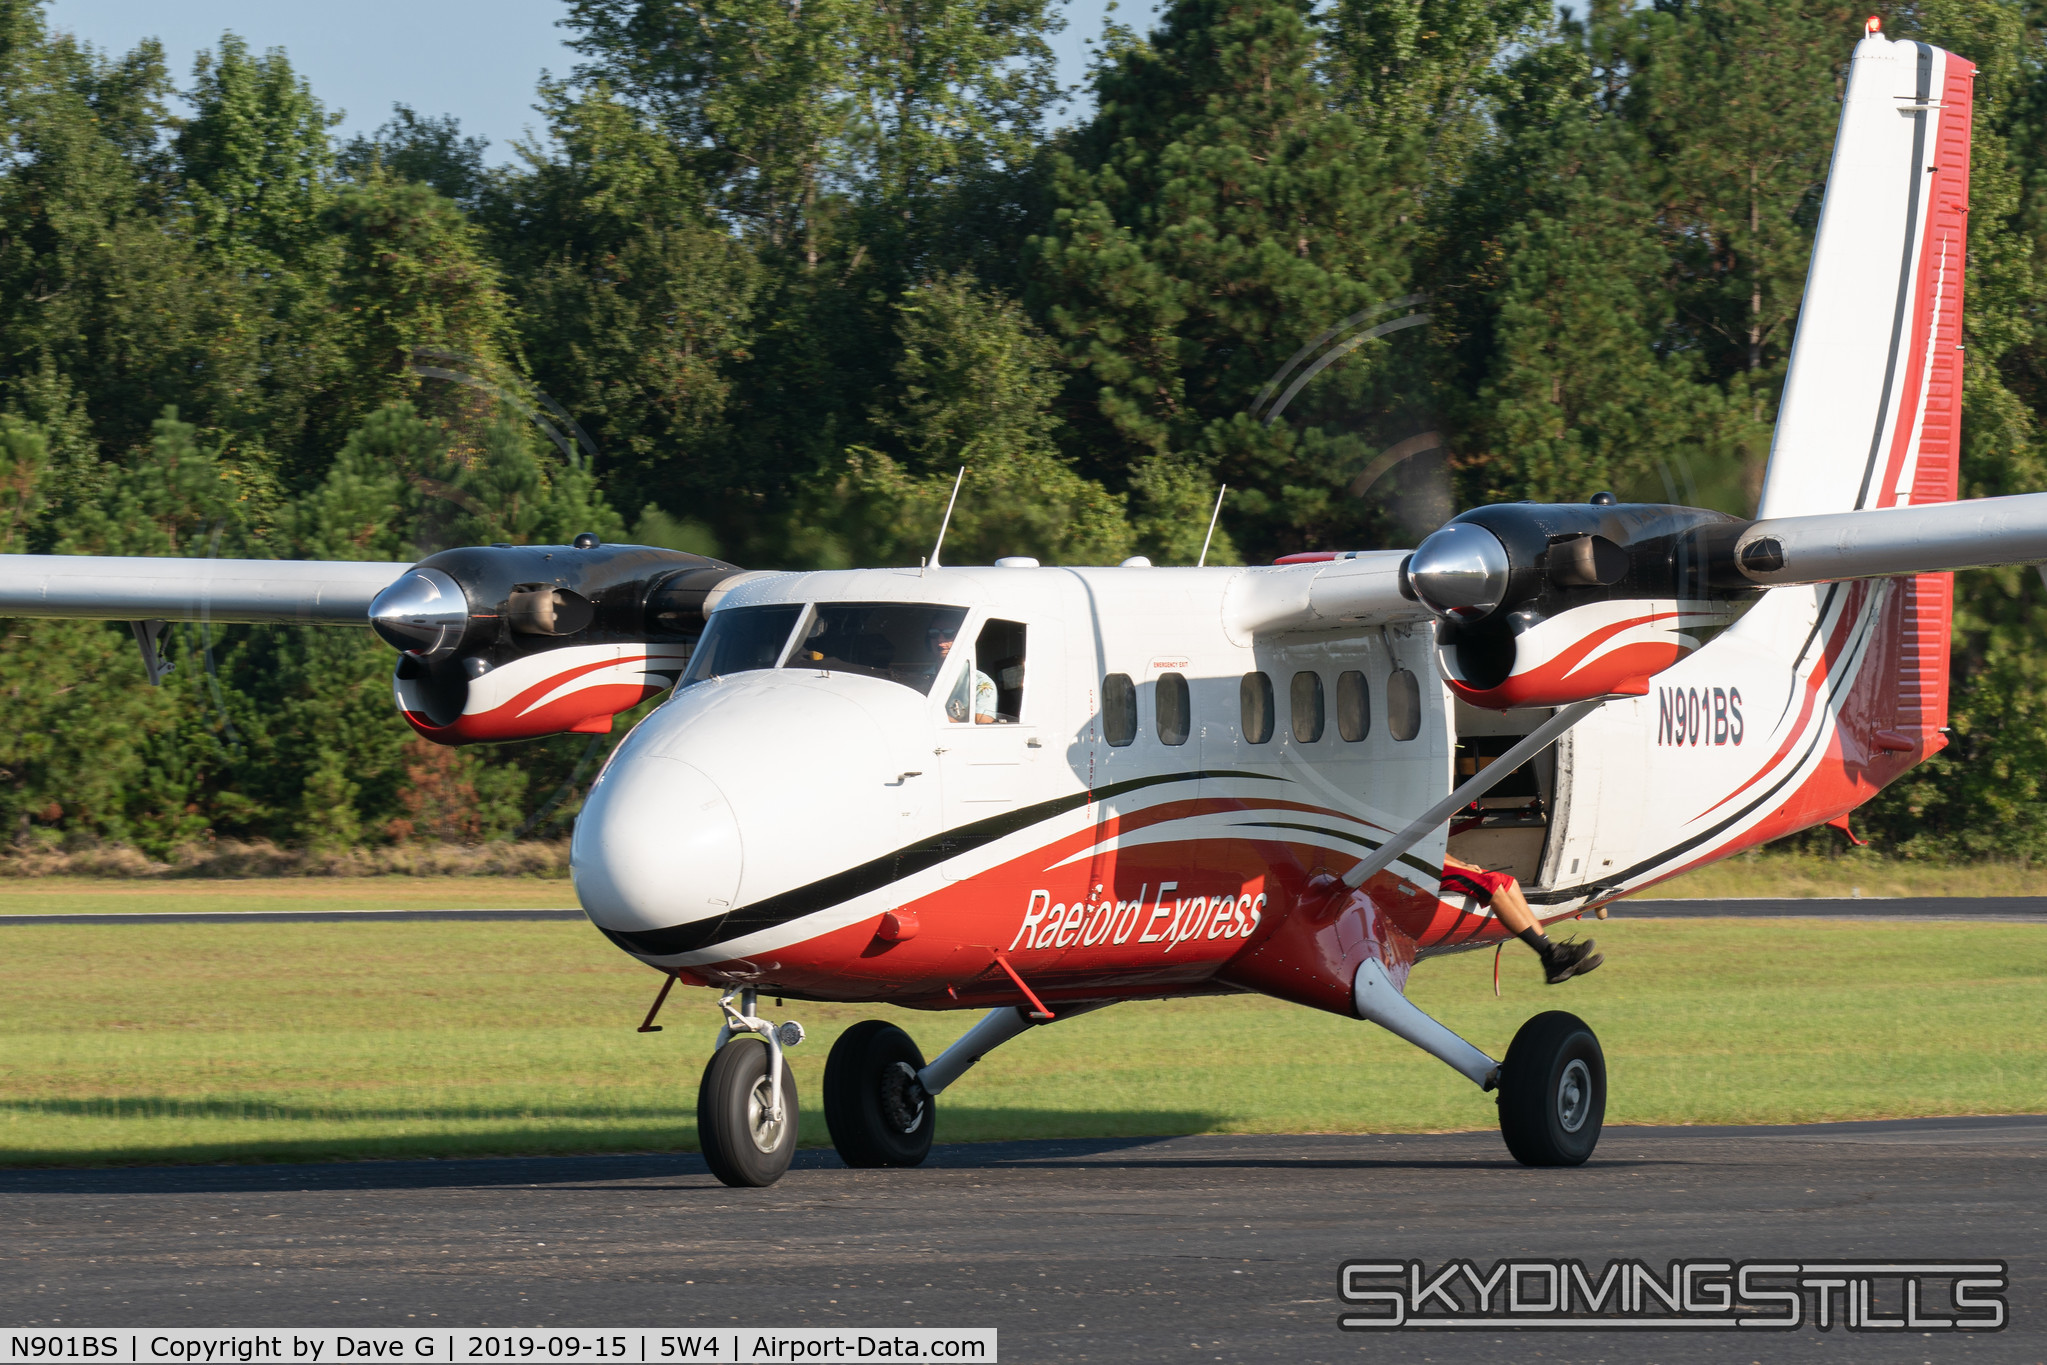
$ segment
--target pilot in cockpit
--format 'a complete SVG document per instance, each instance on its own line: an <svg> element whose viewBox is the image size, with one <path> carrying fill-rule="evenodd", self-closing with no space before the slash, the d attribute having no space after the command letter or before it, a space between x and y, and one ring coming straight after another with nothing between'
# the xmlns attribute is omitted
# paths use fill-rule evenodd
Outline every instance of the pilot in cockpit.
<svg viewBox="0 0 2047 1365"><path fill-rule="evenodd" d="M978 668L972 668L967 686L959 690L947 701L946 710L948 719L956 723L966 723L970 710L974 724L993 724L997 722L998 690L993 679ZM956 627L934 625L928 633L931 648L941 661L947 659L954 642Z"/></svg>

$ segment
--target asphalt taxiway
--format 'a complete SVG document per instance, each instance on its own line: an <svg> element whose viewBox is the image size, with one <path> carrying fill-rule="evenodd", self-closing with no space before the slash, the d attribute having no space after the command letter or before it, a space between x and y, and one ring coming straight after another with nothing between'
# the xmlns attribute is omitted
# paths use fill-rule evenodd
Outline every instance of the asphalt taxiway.
<svg viewBox="0 0 2047 1365"><path fill-rule="evenodd" d="M940 1146L921 1170L850 1171L828 1152L808 1150L778 1186L742 1192L717 1185L694 1156L639 1156L0 1172L0 1316L9 1326L996 1326L1004 1361L1265 1360L2041 1361L2047 1343L2047 1117L1924 1120L1768 1128L1609 1128L1592 1164L1576 1170L1529 1170L1511 1163L1494 1133L1391 1136L1236 1136ZM1885 1338L1834 1332L1730 1336L1493 1332L1368 1337L1339 1331L1338 1266L1348 1258L1492 1261L1513 1256L1615 1258L1998 1260L2011 1263L2011 1327L1990 1336Z"/></svg>

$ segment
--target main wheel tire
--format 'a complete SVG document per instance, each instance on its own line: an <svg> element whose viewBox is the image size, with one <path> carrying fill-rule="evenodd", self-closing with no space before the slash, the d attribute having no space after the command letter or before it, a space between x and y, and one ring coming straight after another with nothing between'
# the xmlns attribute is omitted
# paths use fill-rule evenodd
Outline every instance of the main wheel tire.
<svg viewBox="0 0 2047 1365"><path fill-rule="evenodd" d="M730 1039L710 1060L701 1079L697 1108L699 1139L702 1153L713 1174L726 1186L763 1187L774 1183L789 1169L797 1144L800 1115L794 1076L784 1067L781 1090L782 1118L774 1122L767 1117L772 1093L769 1077L770 1054L766 1044L749 1035Z"/></svg>
<svg viewBox="0 0 2047 1365"><path fill-rule="evenodd" d="M1591 1028L1569 1012L1549 1011L1531 1018L1517 1031L1501 1069L1498 1105L1502 1136L1514 1159L1528 1166L1577 1166L1593 1154L1602 1129L1606 1099L1606 1073L1602 1050Z"/></svg>
<svg viewBox="0 0 2047 1365"><path fill-rule="evenodd" d="M935 1098L925 1093L916 1078L926 1063L914 1042L904 1031L885 1021L869 1020L855 1024L839 1037L828 1057L824 1079L825 1116L833 1144L846 1165L857 1168L917 1166L927 1157L935 1129Z"/></svg>

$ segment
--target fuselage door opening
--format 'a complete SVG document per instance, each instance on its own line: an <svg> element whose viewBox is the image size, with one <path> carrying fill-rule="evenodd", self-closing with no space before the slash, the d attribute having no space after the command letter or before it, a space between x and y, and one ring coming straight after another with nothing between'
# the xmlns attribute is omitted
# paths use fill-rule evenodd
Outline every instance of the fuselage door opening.
<svg viewBox="0 0 2047 1365"><path fill-rule="evenodd" d="M1503 778L1470 808L1453 816L1447 848L1451 855L1488 870L1510 873L1528 890L1542 888L1549 861L1545 856L1553 830L1560 830L1557 746L1550 746ZM1451 785L1462 784L1486 768L1555 714L1549 707L1497 711L1478 708L1459 700L1454 706L1455 743Z"/></svg>

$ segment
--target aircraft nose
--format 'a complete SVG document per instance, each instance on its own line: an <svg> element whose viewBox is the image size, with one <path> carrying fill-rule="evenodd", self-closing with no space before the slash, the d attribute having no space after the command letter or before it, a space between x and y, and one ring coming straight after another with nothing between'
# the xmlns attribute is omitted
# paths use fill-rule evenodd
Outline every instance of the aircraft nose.
<svg viewBox="0 0 2047 1365"><path fill-rule="evenodd" d="M672 758L641 752L615 761L578 817L571 846L571 868L578 899L597 926L622 933L665 928L726 914L735 901L743 868L741 836L735 813L718 785L696 766Z"/></svg>

